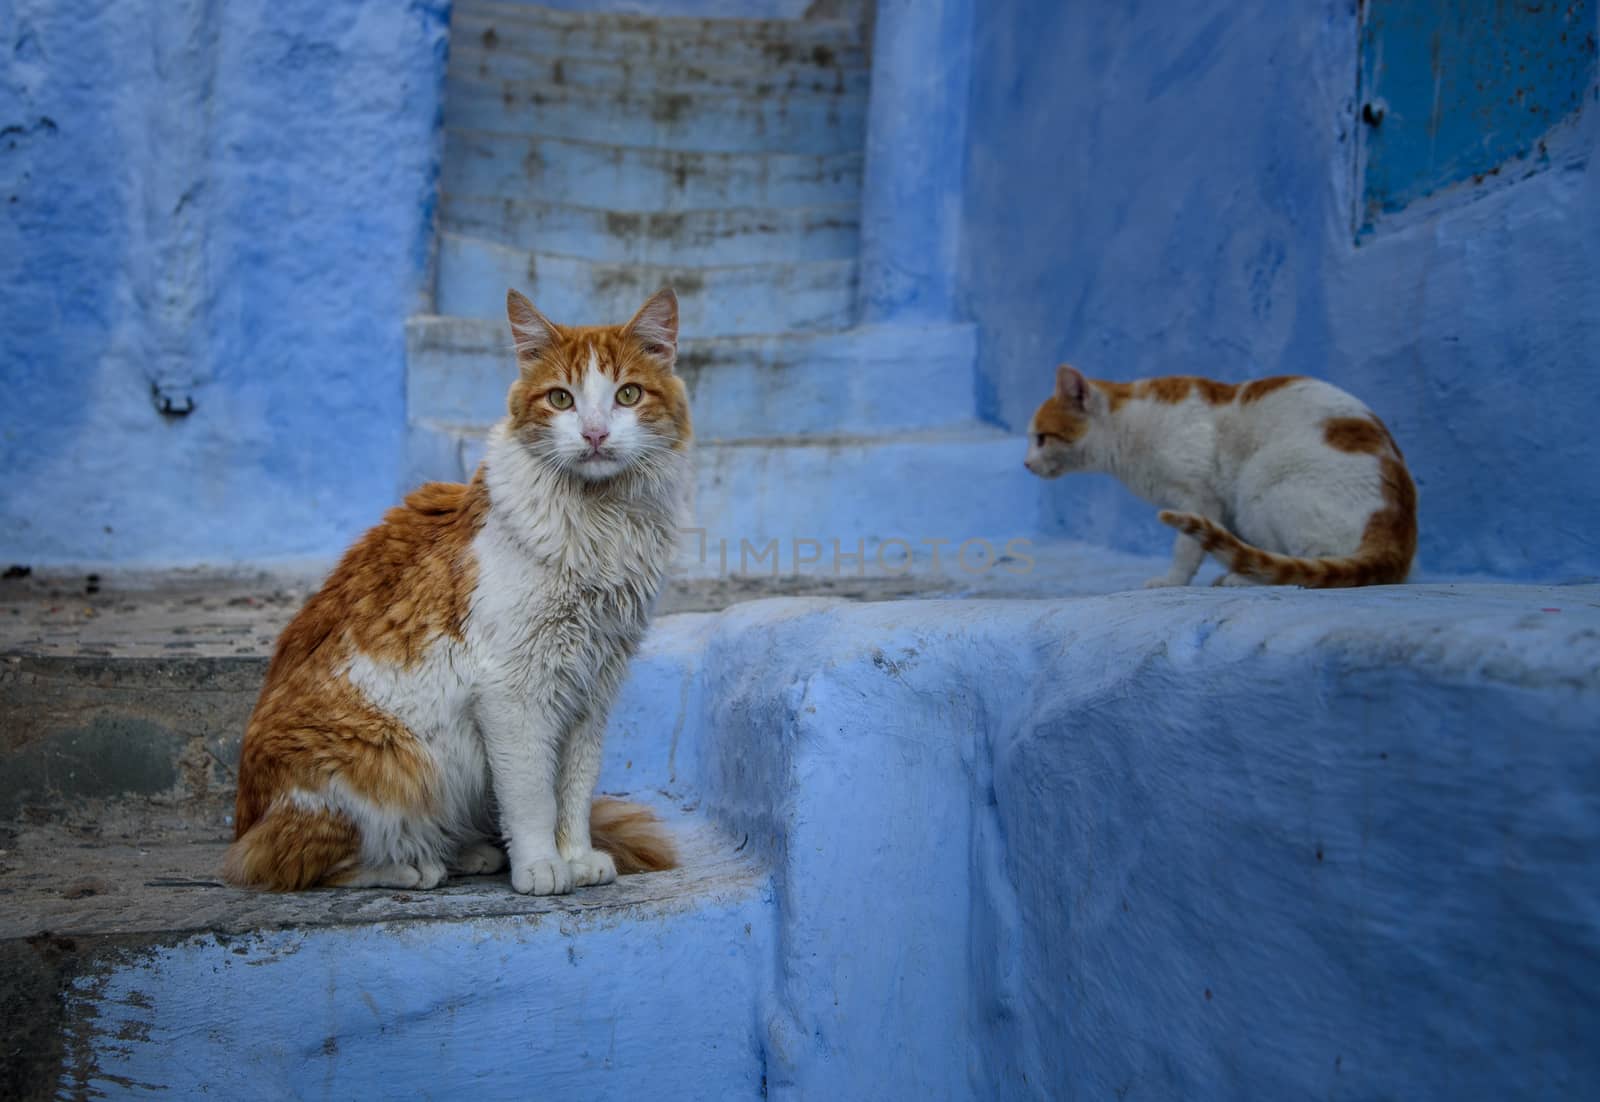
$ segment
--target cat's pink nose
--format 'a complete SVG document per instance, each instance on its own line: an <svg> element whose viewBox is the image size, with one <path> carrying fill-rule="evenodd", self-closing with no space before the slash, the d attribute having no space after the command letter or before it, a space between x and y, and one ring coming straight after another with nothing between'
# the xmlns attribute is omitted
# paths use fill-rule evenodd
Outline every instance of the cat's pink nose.
<svg viewBox="0 0 1600 1102"><path fill-rule="evenodd" d="M609 438L609 430L602 428L586 428L582 429L582 436L590 445L592 449L597 450Z"/></svg>

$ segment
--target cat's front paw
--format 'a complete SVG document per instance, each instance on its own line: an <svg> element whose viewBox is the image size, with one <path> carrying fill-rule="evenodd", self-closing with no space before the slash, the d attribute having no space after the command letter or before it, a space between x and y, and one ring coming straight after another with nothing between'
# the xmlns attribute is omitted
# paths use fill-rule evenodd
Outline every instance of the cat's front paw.
<svg viewBox="0 0 1600 1102"><path fill-rule="evenodd" d="M571 892L573 885L573 875L569 862L558 857L547 859L539 859L516 864L513 868L512 883L514 890L522 894L543 895L565 894Z"/></svg>
<svg viewBox="0 0 1600 1102"><path fill-rule="evenodd" d="M1169 575L1161 575L1150 579L1143 583L1143 588L1148 589L1176 587L1182 587L1188 585L1187 581L1174 578Z"/></svg>
<svg viewBox="0 0 1600 1102"><path fill-rule="evenodd" d="M592 850L585 854L573 856L568 862L572 875L574 886L585 886L605 884L615 881L617 873L614 861L610 855L603 852Z"/></svg>

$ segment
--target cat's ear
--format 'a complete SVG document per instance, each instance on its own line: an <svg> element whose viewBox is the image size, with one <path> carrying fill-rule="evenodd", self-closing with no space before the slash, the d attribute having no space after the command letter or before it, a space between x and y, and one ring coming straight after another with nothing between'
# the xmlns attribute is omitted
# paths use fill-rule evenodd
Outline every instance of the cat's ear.
<svg viewBox="0 0 1600 1102"><path fill-rule="evenodd" d="M676 360L678 336L678 301L671 287L659 291L647 301L625 327L626 334L638 341L647 353L665 361L669 369Z"/></svg>
<svg viewBox="0 0 1600 1102"><path fill-rule="evenodd" d="M1082 373L1068 364L1062 363L1056 370L1056 397L1069 408L1082 412L1088 412L1092 390L1090 383Z"/></svg>
<svg viewBox="0 0 1600 1102"><path fill-rule="evenodd" d="M555 326L533 306L526 297L514 289L508 289L506 301L508 318L514 337L515 345L519 360L535 360L555 346L558 340L558 333Z"/></svg>

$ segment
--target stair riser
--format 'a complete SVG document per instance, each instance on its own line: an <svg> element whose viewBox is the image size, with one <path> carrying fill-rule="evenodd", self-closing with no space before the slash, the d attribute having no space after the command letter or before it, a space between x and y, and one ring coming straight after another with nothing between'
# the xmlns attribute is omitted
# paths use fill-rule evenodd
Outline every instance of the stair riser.
<svg viewBox="0 0 1600 1102"><path fill-rule="evenodd" d="M693 526L706 530L705 553L690 544L680 556L680 565L694 575L773 572L773 561L759 554L776 540L779 570L787 570L801 540L804 554L822 554L824 573L836 562L841 573L872 572L880 567L879 555L891 570L907 546L925 556L934 540L948 541L947 554L967 541L988 541L968 547L970 562L976 567L984 554L1000 554L1009 539L1028 536L1037 531L1040 483L1021 466L1026 447L1019 437L981 440L854 442L830 446L700 444L696 449L696 501ZM434 478L461 479L483 459L483 438L476 434L461 436L461 467L432 472ZM835 540L843 557L865 550L865 562L833 557Z"/></svg>
<svg viewBox="0 0 1600 1102"><path fill-rule="evenodd" d="M460 198L446 195L441 201L440 218L443 229L515 247L615 263L713 265L754 264L781 258L788 261L843 260L855 258L858 248L857 206L851 203L818 208L788 208L648 214L602 210L531 201Z"/></svg>
<svg viewBox="0 0 1600 1102"><path fill-rule="evenodd" d="M900 540L924 554L929 540L947 540L953 548L970 539L988 539L997 551L1009 537L1029 535L1037 525L1039 483L1021 466L1025 448L1020 440L1001 438L985 441L854 443L830 447L707 445L697 449L696 524L706 529L713 544L726 539L730 555L737 555L745 540L755 549L777 540L787 563L796 540L816 540L829 563L834 540L847 555L863 545L872 556L899 554L886 541ZM700 569L721 570L714 550ZM841 572L858 569L853 561L839 560ZM766 567L757 563L748 569L758 573ZM870 571L877 564L874 557L864 565ZM975 561L980 547L970 549Z"/></svg>
<svg viewBox="0 0 1600 1102"><path fill-rule="evenodd" d="M858 153L823 156L671 152L546 139L527 139L467 131L449 131L442 173L442 191L460 195L521 199L534 198L567 204L633 211L676 211L723 207L816 206L859 201L862 159Z"/></svg>
<svg viewBox="0 0 1600 1102"><path fill-rule="evenodd" d="M507 287L525 292L544 313L562 325L611 324L625 322L653 292L671 284L679 293L681 328L697 334L719 335L812 329L837 329L850 325L854 308L854 263L846 261L744 268L672 269L599 264L579 259L497 248L477 240L445 235L440 244L437 304L442 314L493 319L502 318Z"/></svg>
<svg viewBox="0 0 1600 1102"><path fill-rule="evenodd" d="M907 386L906 359L822 359L806 362L756 360L735 366L699 367L691 355L679 366L690 392L697 435L704 441L789 436L861 435L972 424L976 415L974 357L954 351L930 355L917 364L914 386Z"/></svg>
<svg viewBox="0 0 1600 1102"><path fill-rule="evenodd" d="M483 81L538 81L574 87L640 93L662 91L750 95L817 94L866 96L870 88L870 70L863 68L823 67L807 64L779 68L765 64L742 69L719 64L696 67L628 58L593 58L515 53L452 43L449 73L452 78Z"/></svg>
<svg viewBox="0 0 1600 1102"><path fill-rule="evenodd" d="M689 388L696 432L701 440L786 436L854 434L958 426L976 420L973 341L970 329L963 327L880 337L867 330L826 340L687 342L677 368ZM408 352L408 417L415 423L485 427L505 415L505 395L516 370L509 344L463 351L433 344L425 326L413 327ZM907 386L908 364L915 363L915 385ZM430 449L419 440L424 462Z"/></svg>
<svg viewBox="0 0 1600 1102"><path fill-rule="evenodd" d="M446 125L452 128L607 143L637 147L728 152L783 152L805 154L831 154L861 149L865 135L865 101L862 97L772 96L678 93L635 96L518 82L494 85L449 81L446 92Z"/></svg>
<svg viewBox="0 0 1600 1102"><path fill-rule="evenodd" d="M754 1098L761 1092L762 1059L755 1015L763 966L770 968L771 909L748 887L735 895L596 911L181 937L59 939L72 955L60 975L32 978L43 988L55 981L69 1038L60 1082L64 1088L93 1081L120 1096L134 1083L141 1093L242 1098L399 1096L425 1084L429 1096L506 1098L537 1097Z"/></svg>
<svg viewBox="0 0 1600 1102"><path fill-rule="evenodd" d="M465 9L452 16L451 41L464 42L477 49L600 60L625 58L631 61L690 68L711 66L777 69L797 65L856 68L867 65L867 52L845 40L838 30L796 22L780 29L780 33L762 37L765 27L730 22L681 30L664 23L630 29L619 26L576 25L563 29L511 18L490 17Z"/></svg>

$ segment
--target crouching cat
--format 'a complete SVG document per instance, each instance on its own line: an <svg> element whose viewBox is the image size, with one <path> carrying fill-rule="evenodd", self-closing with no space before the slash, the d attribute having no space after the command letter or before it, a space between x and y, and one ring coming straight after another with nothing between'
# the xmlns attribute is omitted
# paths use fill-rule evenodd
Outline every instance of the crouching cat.
<svg viewBox="0 0 1600 1102"><path fill-rule="evenodd" d="M1067 364L1057 368L1055 392L1033 414L1026 465L1035 474L1052 479L1072 470L1112 473L1134 493L1162 509L1158 518L1179 531L1169 572L1146 583L1150 587L1188 585L1209 551L1229 569L1217 584L1292 584L1310 587L1345 587L1403 582L1409 572L1416 548L1416 491L1400 450L1381 421L1356 398L1325 382L1298 376L1279 376L1236 385L1187 376L1160 377L1129 384L1089 379Z"/></svg>
<svg viewBox="0 0 1600 1102"><path fill-rule="evenodd" d="M648 809L619 801L593 801L606 719L671 557L689 480L691 427L684 385L674 372L679 311L672 290L662 290L625 327L565 328L554 325L514 290L506 300L520 370L508 396L509 415L492 430L484 459L469 484L425 484L356 543L282 634L242 746L234 842L226 855L225 876L237 885L289 891L323 885L433 888L452 872L488 874L509 866L515 891L544 895L612 881L618 873L666 868L676 862L670 839Z"/></svg>

